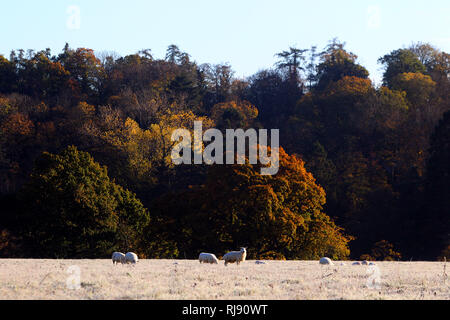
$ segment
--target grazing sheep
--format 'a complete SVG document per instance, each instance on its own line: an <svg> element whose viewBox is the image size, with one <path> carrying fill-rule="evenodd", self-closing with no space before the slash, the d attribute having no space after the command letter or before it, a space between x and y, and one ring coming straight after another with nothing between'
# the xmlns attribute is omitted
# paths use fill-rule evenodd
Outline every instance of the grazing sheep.
<svg viewBox="0 0 450 320"><path fill-rule="evenodd" d="M246 248L242 247L241 246L240 251L232 251L225 254L222 259L225 261L225 265L226 267L228 263L232 263L236 262L238 266L241 263L239 262L244 262L246 258Z"/></svg>
<svg viewBox="0 0 450 320"><path fill-rule="evenodd" d="M362 264L358 261L354 262L353 261L352 265L360 265Z"/></svg>
<svg viewBox="0 0 450 320"><path fill-rule="evenodd" d="M112 255L112 261L114 265L119 263L123 264L127 263L126 262L125 254L118 252L114 252Z"/></svg>
<svg viewBox="0 0 450 320"><path fill-rule="evenodd" d="M200 253L199 258L199 262L201 263L218 264L218 260L216 256L214 254L208 253Z"/></svg>
<svg viewBox="0 0 450 320"><path fill-rule="evenodd" d="M324 257L322 257L319 261L320 264L325 265L333 265L333 263L330 258Z"/></svg>
<svg viewBox="0 0 450 320"><path fill-rule="evenodd" d="M131 252L127 252L125 256L126 261L127 265L128 263L135 264L138 262L138 257L135 253Z"/></svg>

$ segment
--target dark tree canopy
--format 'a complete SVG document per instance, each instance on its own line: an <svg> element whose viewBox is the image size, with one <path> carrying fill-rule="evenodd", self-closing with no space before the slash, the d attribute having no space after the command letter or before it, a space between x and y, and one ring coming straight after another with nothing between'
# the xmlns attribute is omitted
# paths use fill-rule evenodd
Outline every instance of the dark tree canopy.
<svg viewBox="0 0 450 320"><path fill-rule="evenodd" d="M134 250L142 256L180 258L197 256L200 251L223 252L243 245L249 247L249 256L255 258L316 258L324 254L339 258L422 259L449 258L448 211L448 113L450 109L450 55L429 44L420 43L388 53L378 60L385 68L383 86L374 85L355 54L347 50L343 43L334 38L324 49L289 47L275 55L277 63L246 78L237 78L231 64L199 64L178 46L172 44L160 59L148 48L123 57L113 52L96 52L88 48L71 48L68 44L55 55L49 50L13 50L9 56L0 56L0 257L106 257L114 250ZM275 177L262 177L255 166L175 165L171 158L171 132L181 128L192 132L195 121L202 121L204 129L279 129L283 168ZM149 223L149 208L153 218Z"/></svg>
<svg viewBox="0 0 450 320"><path fill-rule="evenodd" d="M347 76L350 77L357 77L367 79L369 75L368 71L363 67L356 63L357 56L352 53L348 52L344 49L345 44L338 42L335 38L320 55L321 62L317 67L317 89L322 90L326 88L330 83L335 82Z"/></svg>
<svg viewBox="0 0 450 320"><path fill-rule="evenodd" d="M425 187L426 205L421 213L422 218L419 227L422 231L421 239L423 239L419 245L425 251L432 247L436 247L432 252L426 252L428 258L439 256L444 256L450 252L450 217L449 213L450 203L450 123L450 112L447 112L437 127L431 138L430 156L427 166L427 177Z"/></svg>

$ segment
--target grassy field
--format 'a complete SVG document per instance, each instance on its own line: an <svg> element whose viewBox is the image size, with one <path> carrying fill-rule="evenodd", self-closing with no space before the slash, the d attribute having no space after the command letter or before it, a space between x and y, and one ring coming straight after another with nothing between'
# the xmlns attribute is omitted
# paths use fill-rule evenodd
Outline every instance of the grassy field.
<svg viewBox="0 0 450 320"><path fill-rule="evenodd" d="M315 261L265 261L265 264L255 264L255 261L247 261L238 266L234 264L224 267L222 260L219 265L207 265L191 260L141 260L136 266L128 265L113 266L111 260L7 260L0 260L0 299L171 299L204 299L208 300L221 299L267 299L271 300L286 299L444 299L450 300L450 284L444 262L377 262L376 267L350 265L352 262L337 262L332 266L324 266Z"/></svg>

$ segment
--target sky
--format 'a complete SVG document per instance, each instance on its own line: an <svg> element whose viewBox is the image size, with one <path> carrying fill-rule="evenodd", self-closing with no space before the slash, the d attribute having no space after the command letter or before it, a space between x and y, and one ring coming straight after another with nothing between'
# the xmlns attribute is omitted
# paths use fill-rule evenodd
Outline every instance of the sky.
<svg viewBox="0 0 450 320"><path fill-rule="evenodd" d="M3 1L0 11L0 53L8 57L12 49L30 49L39 50L50 48L53 54L59 54L67 41L72 48L84 47L93 49L97 52L113 51L122 56L144 49L151 49L155 58L164 58L167 45L176 44L181 50L190 54L197 63L230 63L237 77L249 76L261 70L272 67L277 60L275 54L291 47L308 48L314 45L322 49L335 37L346 43L346 49L358 55L358 62L369 70L372 80L378 83L382 76L382 66L377 63L378 58L394 50L408 46L415 42L429 42L444 51L450 52L450 1L446 0L368 0L342 0L338 1L318 0L313 1L293 0L228 0L224 1L208 0L135 1L99 0L33 0Z"/></svg>

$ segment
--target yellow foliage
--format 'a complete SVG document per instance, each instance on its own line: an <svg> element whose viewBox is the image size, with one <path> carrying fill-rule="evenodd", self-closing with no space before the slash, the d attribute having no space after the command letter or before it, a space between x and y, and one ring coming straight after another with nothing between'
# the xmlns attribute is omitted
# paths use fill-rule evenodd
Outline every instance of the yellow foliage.
<svg viewBox="0 0 450 320"><path fill-rule="evenodd" d="M101 133L101 137L110 144L120 149L126 154L129 168L134 176L138 179L151 179L152 171L157 167L163 167L170 168L174 166L171 157L171 153L173 146L177 143L171 141L171 137L174 130L182 128L192 132L194 127L194 121L202 121L204 130L214 126L214 122L206 117L199 117L190 111L186 111L173 113L169 110L159 117L157 122L150 125L148 129L142 129L135 120L128 118L117 128L112 128L112 130L106 130ZM204 147L202 145L196 147Z"/></svg>
<svg viewBox="0 0 450 320"><path fill-rule="evenodd" d="M371 80L358 77L350 76L346 76L338 81L332 84L329 91L327 91L327 95L332 96L332 95L347 96L363 96L369 93L373 88Z"/></svg>
<svg viewBox="0 0 450 320"><path fill-rule="evenodd" d="M85 117L93 117L95 114L95 106L89 104L85 102L81 102L77 105L76 109L79 114L84 118Z"/></svg>
<svg viewBox="0 0 450 320"><path fill-rule="evenodd" d="M408 99L411 103L416 104L426 104L429 100L436 87L436 83L432 79L430 76L419 73L402 73L395 77L394 82L394 88L405 92Z"/></svg>

